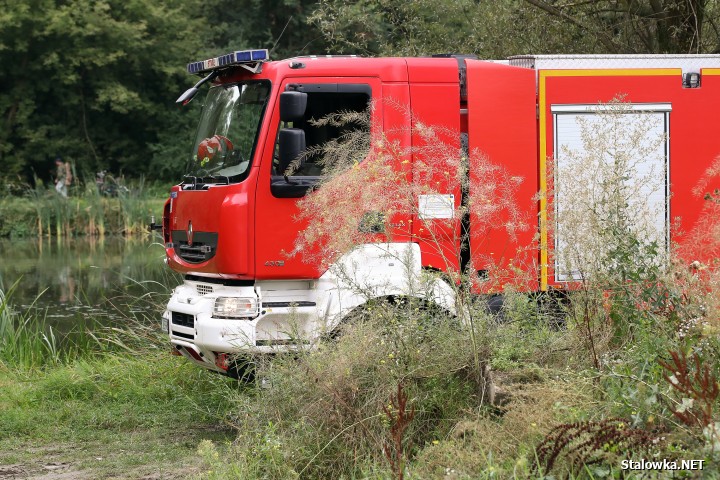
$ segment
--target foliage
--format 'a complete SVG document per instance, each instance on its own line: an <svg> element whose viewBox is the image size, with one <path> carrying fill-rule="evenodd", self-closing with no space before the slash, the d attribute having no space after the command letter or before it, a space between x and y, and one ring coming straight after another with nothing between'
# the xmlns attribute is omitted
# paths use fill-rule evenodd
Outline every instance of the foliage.
<svg viewBox="0 0 720 480"><path fill-rule="evenodd" d="M665 160L660 154L667 138L661 134L653 134L657 127L658 117L642 113L633 113L621 96L598 108L595 114L578 117L581 144L575 149L563 146L557 156L563 158L562 167L559 159L555 159L555 171L549 176L554 179L552 196L556 204L553 220L558 245L556 254L557 274L582 281L638 282L642 278L630 278L646 270L654 273L653 264L661 255L661 247L665 242L665 231L656 225L656 219L664 214L664 205L651 203L652 194L664 193L664 174L653 163L661 163Z"/></svg>
<svg viewBox="0 0 720 480"><path fill-rule="evenodd" d="M666 371L663 377L682 397L681 405L672 413L686 426L697 426L704 428L712 424L715 417L713 410L720 394L717 374L711 370L710 366L702 363L699 355L694 354L689 358L684 352L670 351L671 360L658 362Z"/></svg>
<svg viewBox="0 0 720 480"><path fill-rule="evenodd" d="M239 435L233 447L204 443L199 446L209 470L203 478L397 478L401 471L406 479L435 478L494 478L510 478L515 470L519 478L532 478L533 447L556 424L579 421L603 409L597 399L600 392L589 379L570 370L554 369L549 365L566 357L565 352L543 357L537 354L548 348L547 344L535 345L530 324L525 331L503 336L505 325L478 311L477 335L481 340L483 358L493 358L495 349L518 349L518 363L492 375L495 403L490 405L486 385L473 374L473 353L466 329L459 329L452 319L425 312L410 302L405 304L377 303L356 317L356 321L345 326L340 336L312 350L274 356L259 362L256 390L250 395L245 391L233 397ZM554 331L556 342L566 336L566 332ZM398 384L406 398L401 406ZM396 468L387 460L388 447Z"/></svg>
<svg viewBox="0 0 720 480"><path fill-rule="evenodd" d="M421 55L452 52L473 53L482 58L498 58L527 53L701 53L718 51L717 21L720 10L715 2L666 0L653 2L507 0L496 2L419 0L414 2L311 0L180 1L176 0L122 2L118 0L56 2L48 0L3 1L0 22L0 60L6 67L0 74L0 82L7 86L0 94L0 155L4 177L20 175L26 183L34 173L47 182L56 154L71 162L81 177L106 168L134 177L144 174L164 179L178 179L188 154L189 138L201 102L196 101L183 109L175 109L174 99L191 84L182 67L194 59L213 56L235 48L270 48L275 59L304 54L340 53L378 55Z"/></svg>
<svg viewBox="0 0 720 480"><path fill-rule="evenodd" d="M460 341L465 335L460 329L449 327L453 319L445 317L430 318L415 304L394 304L379 302L370 307L367 316L358 316L356 322L346 325L340 337L311 350L278 356L258 362L257 381L261 386L252 398L237 397L237 421L242 430L236 442L238 460L236 478L271 477L335 478L360 474L363 467L369 465L384 469L387 461L382 445L391 436L390 454L401 472L403 459L412 450L446 434L464 409L479 405L482 401L482 388L471 373L472 353L468 343ZM404 402L396 395L401 382Z"/></svg>
<svg viewBox="0 0 720 480"><path fill-rule="evenodd" d="M296 251L307 259L330 263L360 243L371 241L401 241L413 232L412 218L419 218L417 195L440 193L441 179L460 188L467 183L468 169L475 171L484 187L453 206L453 217L423 222L429 244L446 276L429 274L421 276L450 284L459 299L453 313L411 294L376 299L349 271L336 273L369 299L367 304L353 311L337 331L333 331L334 342L317 345L312 350L283 355L261 362L257 372L261 388L254 400L240 399L239 412L243 431L233 451L239 459L224 470L213 457L216 451L204 444L203 451L215 476L320 478L361 476L369 470L387 476L387 460L391 475L412 478L413 460L426 446L438 444L469 411L478 411L483 419L492 416L494 402L498 397L491 364L496 349L519 363L532 362L533 355L552 342L529 346L523 342L535 337L537 329L523 317L533 308L518 294L517 303L509 302L504 314L514 323L506 329L489 316L483 303L462 296L469 277L459 269L461 252L455 247L440 247L444 237L461 244L458 218L473 211L478 229L504 228L510 236L526 227L513 201L513 188L519 181L476 151L465 155L460 145L452 144L451 133L413 118L419 140L412 148L384 136L367 136L374 130L367 119L353 113L319 121L347 121L362 127L325 146L319 153L325 174L321 186L303 199L300 210L310 226L299 236ZM394 168L412 156L415 175ZM492 206L482 200L493 194L501 198ZM410 268L411 258L392 258ZM507 222L496 222L501 213ZM369 222L381 224L362 229Z"/></svg>
<svg viewBox="0 0 720 480"><path fill-rule="evenodd" d="M656 146L665 140L649 134L656 129L641 115L621 122L617 114L625 110L622 101L616 100L581 127L582 152L563 151L572 160L566 163L564 175L554 174L554 194L572 197L572 209L555 211L567 247L559 248L558 261L578 282L579 289L569 296L570 330L585 347L609 400L620 399L612 410L626 426L610 444L627 441L642 449L650 446L659 448L665 458L674 458L673 449L679 446L702 457L707 454L706 443L712 443L717 393L717 380L709 367L700 365L698 354L714 365L718 358L715 338L711 336L716 322L717 269L706 265L716 265L717 238L703 236L717 227L717 218L707 217L713 202L708 202L695 231L681 237L683 245L664 248L666 231L652 226L652 219L658 216L649 200L650 192L662 190L662 174L640 166L655 154ZM549 471L561 451L575 471L612 453L606 450L607 436L616 427L585 422L561 427L538 447L539 458ZM698 192L717 180L717 165L713 165L701 181ZM593 171L593 181L584 181L586 171ZM684 398L675 401L672 389ZM686 426L678 428L675 419L680 419ZM665 438L672 439L672 444L662 445ZM649 433L664 430L662 437ZM703 202L698 193L698 207ZM576 188L581 184L593 188ZM611 467L613 461L602 460Z"/></svg>
<svg viewBox="0 0 720 480"><path fill-rule="evenodd" d="M15 471L18 476L77 476L81 478L141 478L163 472L176 478L186 478L199 470L200 459L195 453L197 442L206 439L222 443L231 440L235 432L223 425L228 406L226 400L233 390L233 385L220 376L211 376L176 357L171 357L164 351L149 351L141 355L112 354L74 360L44 369L27 370L19 367L0 365L0 459L4 473Z"/></svg>
<svg viewBox="0 0 720 480"><path fill-rule="evenodd" d="M638 176L641 166L666 140L649 136L653 119L640 114L628 118L627 106L619 99L599 109L598 116L584 125L583 148L578 152L565 151L578 172L556 176L553 194L572 197L574 212L559 212L569 247L560 251L568 275L578 273L578 291L567 298L568 323L548 322L541 300L505 290L506 303L498 320L489 316L464 288L473 283L459 268L460 251L439 248L441 239L450 237L459 246L463 233L452 220L435 219L426 238L434 244L440 264L458 296L459 325L454 328L445 315L409 298L377 308L372 301L362 313L363 324L349 323L335 346L292 357L264 366L270 388L262 392L259 410L242 405L243 417L261 420L239 446L256 444L272 425L273 458L298 476L354 476L384 468L378 453L386 438L368 406L377 405L401 384L416 412L400 440L415 445L404 457L392 455L389 475L440 474L436 462L442 461L450 473L473 477L479 466L456 455L472 445L498 462L486 461L497 472L520 471L529 476L536 456L547 471L560 464L572 473L612 474L626 448L676 459L675 447L705 459L706 444L715 445L714 422L706 421L699 430L687 431L672 422L675 404L664 376L663 356L685 344L706 350L715 359L717 342L708 339L702 348L698 341L714 323L717 271L708 267L702 274L662 248L645 193L656 187L657 171ZM463 185L467 169L478 172L484 189L474 198L472 190L455 210L453 219L472 211L480 221L473 228L504 228L509 236L523 228L524 218L514 214L512 187L520 181L493 167L491 160L469 151L469 156L447 140L445 131L414 119L418 142L411 148L384 136L361 137L377 130L369 126L332 143L322 151L325 176L320 187L302 199L301 217L312 226L300 234L296 251L328 263L361 242L402 240L413 232L397 219L416 218L418 195L433 193L438 178L445 179L439 184ZM522 367L534 363L540 373L556 368L583 370L594 377L596 403L588 401L543 420L543 428L523 428L522 454L508 453L495 443L453 439L445 409L424 409L421 394L433 394L433 382L417 382L417 377L444 349L432 345L449 337L454 349L465 351L465 367L454 370L455 399L478 414L462 413L454 429L468 423L485 434L492 419L505 428L512 425L507 396L510 383L502 377L522 372L547 389L542 373L527 374ZM448 440L428 443L429 432L421 427L424 419L444 426L430 431ZM386 373L384 352L375 349L384 342L395 347L388 355L398 368ZM531 408L521 389L511 392L509 403ZM396 167L412 156L415 171L412 179ZM257 476L269 474L245 458L243 465ZM583 383L566 371L560 374L574 388ZM717 396L708 394L709 413L716 416ZM275 396L280 391L294 401L281 406ZM582 181L583 170L594 172L592 182ZM497 198L488 208L476 198ZM499 269L491 271L489 283L497 282ZM442 359L443 366L459 365L456 360ZM413 334L414 325L423 325L423 334ZM709 393L714 382L701 380ZM355 463L342 455L352 450ZM420 363L411 352L423 352ZM436 326L429 318L440 319L441 329ZM383 427L391 430L396 416ZM329 364L318 365L318 355ZM535 408L531 418L542 418Z"/></svg>
<svg viewBox="0 0 720 480"><path fill-rule="evenodd" d="M169 0L159 3L74 0L66 4L37 0L3 4L1 61L16 68L3 70L2 83L11 86L0 94L0 105L5 127L0 138L0 157L7 172L28 175L32 169L46 180L52 159L59 153L74 163L81 174L109 168L133 175L144 173L176 178L186 156L187 136L195 117L195 104L182 112L171 108L173 98L189 84L181 66L199 55L214 55L229 48L256 47L274 48L273 57L280 58L305 53L353 53L418 55L453 51L477 54L488 59L522 53L609 52L704 52L717 50L717 39L709 31L718 14L716 6L702 2L584 2L580 3L507 0L503 2L375 2L303 1L265 2L246 0L229 8L227 2L180 2Z"/></svg>
<svg viewBox="0 0 720 480"><path fill-rule="evenodd" d="M585 40L579 28L547 15L538 15L537 9L522 1L510 0L499 2L479 2L471 0L451 1L436 1L424 0L398 3L387 0L363 0L356 2L344 2L340 0L321 0L309 20L319 28L332 48L339 53L396 56L417 56L446 53L462 53L475 54L482 58L501 59L511 55L534 53L567 53L581 51L596 54L598 46Z"/></svg>
<svg viewBox="0 0 720 480"><path fill-rule="evenodd" d="M425 55L439 53L471 53L483 58L503 58L517 54L632 53L715 53L720 46L716 26L720 10L716 3L701 0L625 1L608 0L581 2L566 0L553 1L537 0L508 0L495 2L423 0L399 3L383 0L362 0L358 2L345 2L341 0L320 0L310 20L322 33L333 48L344 53L361 53L371 55Z"/></svg>
<svg viewBox="0 0 720 480"><path fill-rule="evenodd" d="M1 451L18 452L40 437L54 444L75 437L104 446L119 432L166 431L151 447L179 463L178 424L216 428L230 401L239 435L232 447L201 440L200 448L210 478L287 478L388 477L400 471L389 466L382 448L398 417L400 385L415 413L395 442L408 478L532 478L534 459L564 458L578 470L596 460L604 469L618 446L657 448L658 455L706 458L718 452L717 379L720 283L718 276L718 162L698 190L698 199L707 198L699 228L686 234L684 244L667 252L641 229L642 209L630 207L621 182L607 181L575 225L577 241L586 242L594 254L576 258L588 281L567 303L567 326L552 329L538 300L507 289L501 316L493 317L468 297L461 297L465 323L416 301L376 302L357 314L334 342L259 362L257 390L230 390L225 380L157 355L157 339L149 327L134 329L135 336L114 332L100 340L105 347L133 352L133 358L115 355L83 360L56 357L56 337L0 304L3 356L11 350L48 352L21 365L54 365L52 371L15 371L3 357L0 402ZM200 101L176 111L171 102L191 83L181 67L189 61L233 48L273 48L274 59L306 52L399 55L463 52L494 59L522 53L716 52L717 3L671 0L652 2L506 0L502 2L341 0L264 2L176 1L149 2L24 0L4 3L0 24L0 60L15 67L2 70L0 158L4 164L0 224L2 235L65 234L139 230L161 206L142 197L99 198L91 181L62 203L38 181L32 192L25 187L33 170L46 180L50 161L59 153L74 164L79 178L105 167L135 177L142 173L177 178ZM462 186L471 167L487 189L477 196L499 199L488 207L469 196L454 209L456 219L474 209L489 229L500 215L509 234L523 230L528 220L514 215L512 192L517 181L477 152L464 152L447 133L414 119L420 142L414 151L388 137L350 136L325 148L329 176L343 181L323 184L299 211L323 214L328 222L314 222L297 243L298 251L315 252L326 262L416 212L416 196L433 192L429 180L439 174ZM437 256L450 273L449 282L463 296L471 281L460 268L462 252L445 250ZM631 168L645 149L629 149L594 130L596 150L611 144L630 152L607 169ZM437 162L418 162L418 183L391 167L413 153ZM437 222L458 241L465 234L452 222ZM502 268L490 272L490 284L504 285ZM652 442L656 429L667 429L668 441ZM200 440L189 428L184 447ZM394 232L400 237L411 230L407 222ZM691 414L703 421L678 426ZM579 220L599 219L592 229Z"/></svg>
<svg viewBox="0 0 720 480"><path fill-rule="evenodd" d="M720 224L717 220L720 216L720 189L718 185L720 177L720 156L718 156L699 181L693 190L695 196L704 200L702 211L696 224L686 235L686 239L682 244L677 246L677 253L679 257L691 259L698 262L690 265L699 274L709 268L716 267L720 257L720 244L717 240L720 236Z"/></svg>
<svg viewBox="0 0 720 480"><path fill-rule="evenodd" d="M604 0L590 2L531 0L524 1L538 8L538 13L543 14L543 18L559 18L567 25L580 28L586 36L601 45L604 53L674 53L678 54L699 53L715 53L720 46L715 26L720 12L716 3L703 0L624 1Z"/></svg>
<svg viewBox="0 0 720 480"><path fill-rule="evenodd" d="M559 425L551 430L537 447L537 464L545 474L552 471L559 459L564 459L570 470L578 473L590 466L601 464L610 465L617 464L619 459L640 454L650 456L653 450L657 450L657 445L661 435L657 432L651 432L644 429L630 427L627 421L620 419L605 419L600 421L590 421Z"/></svg>
<svg viewBox="0 0 720 480"><path fill-rule="evenodd" d="M189 128L188 117L169 112L175 94L188 82L181 67L207 43L209 36L200 16L204 3L169 0L160 3L75 0L65 3L42 0L27 0L20 2L4 2L0 31L2 35L0 55L3 64L17 66L3 70L1 80L8 87L0 96L0 110L5 121L0 140L0 159L10 172L28 173L32 170L44 177L57 154L74 163L77 172L90 173L105 168L124 171L134 175L148 172L148 146L158 142L159 133L180 127L179 132ZM163 162L173 162L173 158L161 154ZM187 145L179 135L172 142Z"/></svg>
<svg viewBox="0 0 720 480"><path fill-rule="evenodd" d="M408 396L404 391L401 383L399 382L396 395L391 396L389 405L382 405L383 412L391 426L388 433L388 437L383 444L383 451L389 463L395 479L400 480L404 480L406 459L405 460L406 452L410 447L404 440L405 432L415 415L415 406L410 406L408 411Z"/></svg>
<svg viewBox="0 0 720 480"><path fill-rule="evenodd" d="M72 360L90 356L97 345L92 336L87 332L91 325L78 325L72 331L61 334L54 329L47 322L45 318L37 318L29 313L22 313L16 310L12 304L13 292L17 286L17 282L4 291L0 284L0 365L29 370L39 368L57 366Z"/></svg>
<svg viewBox="0 0 720 480"><path fill-rule="evenodd" d="M59 3L51 0L4 1L1 5L3 13L0 23L0 62L14 68L4 68L0 74L0 83L6 86L0 94L0 160L4 167L3 173L20 174L29 179L33 171L44 180L49 180L55 155L60 155L72 163L79 174L88 175L103 169L122 172L131 177L153 174L153 178L179 179L187 157L191 133L201 101L196 101L180 111L173 102L192 83L183 69L186 64L205 55L213 56L231 49L273 47L278 40L274 58L300 53L307 45L324 52L322 39L303 23L311 1L264 2L248 0L242 2L166 0L161 1L77 0Z"/></svg>
<svg viewBox="0 0 720 480"><path fill-rule="evenodd" d="M196 442L202 439L229 441L235 431L224 426L228 405L226 401L233 391L234 384L221 376L213 376L167 353L166 341L156 327L158 317L142 313L152 311L149 304L158 307L168 294L158 294L144 282L137 282L147 287L144 294L107 299L123 317L119 323L109 326L91 319L75 326L71 331L60 333L50 326L49 318L31 308L22 314L13 303L14 286L0 293L0 458L4 473L30 476L47 474L49 465L62 471L51 473L97 478L121 475L138 479L161 471L184 477L197 471L200 458L195 455Z"/></svg>
<svg viewBox="0 0 720 480"><path fill-rule="evenodd" d="M679 321L680 291L668 275L669 253L666 246L665 203L652 200L657 197L664 198L665 184L662 154L665 136L655 134L657 118L644 113L632 113L621 97L599 107L594 114L578 117L580 144L574 150L563 146L548 175L552 183L550 196L556 207L549 213L555 245L552 261L556 275L575 283L575 292L570 293L569 318L585 343L595 368L600 369L604 352L649 338L669 338ZM643 343L646 353L657 355L664 347Z"/></svg>
<svg viewBox="0 0 720 480"><path fill-rule="evenodd" d="M397 109L413 126L413 146L402 143L403 132L397 129L385 133L371 122L373 107L363 113L343 112L318 121L357 126L340 137L313 150L307 155L319 155L324 175L317 189L299 201L300 212L296 220L308 225L298 236L293 254L301 255L305 261L328 265L355 246L380 240L389 242L402 241L415 235L425 237L437 262L434 267L448 274L452 282L458 282L466 273L472 278L475 274L470 266L466 272L461 271L464 253L456 246L469 242L469 232L461 230L459 219L472 214L474 234L481 238L490 231L503 230L511 238L530 228L527 220L518 206L515 189L524 179L514 176L479 151L465 152L451 131L414 116L408 107L395 104L389 99L385 108ZM467 192L460 201L448 206L452 213L448 218L437 218L423 223L418 200L422 196L442 195L455 189ZM498 268L486 283L488 290L498 290L504 279ZM469 171L477 180L471 189L469 185ZM477 259L493 265L490 258ZM408 168L412 157L412 174Z"/></svg>
<svg viewBox="0 0 720 480"><path fill-rule="evenodd" d="M227 51L239 48L268 48L272 59L282 59L301 55L330 53L320 32L307 21L316 3L316 0L243 0L238 2L220 2L206 14L210 18L223 19L214 26L213 48L217 51Z"/></svg>

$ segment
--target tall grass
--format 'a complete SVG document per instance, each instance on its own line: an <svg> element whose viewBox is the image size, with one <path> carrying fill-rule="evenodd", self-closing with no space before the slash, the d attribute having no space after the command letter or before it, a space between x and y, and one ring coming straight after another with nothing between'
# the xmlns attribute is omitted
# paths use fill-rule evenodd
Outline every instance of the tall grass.
<svg viewBox="0 0 720 480"><path fill-rule="evenodd" d="M141 355L151 351L169 349L169 344L166 334L160 330L159 325L160 316L165 307L169 293L169 289L181 282L181 277L168 269L163 269L163 278L158 281L152 280L137 280L127 277L140 293L131 296L124 292L120 292L115 296L105 298L112 311L121 316L121 320L97 331L94 335L97 342L109 348L134 355Z"/></svg>
<svg viewBox="0 0 720 480"><path fill-rule="evenodd" d="M88 230L92 232L97 232L98 236L103 237L106 231L105 224L105 217L104 208L102 200L102 196L95 185L88 178L85 183L85 187L83 192L83 197L87 198L90 203L87 211L88 215Z"/></svg>
<svg viewBox="0 0 720 480"><path fill-rule="evenodd" d="M93 325L83 324L79 325L70 331L61 333L48 324L45 315L39 316L32 313L36 310L31 308L22 313L13 308L11 302L13 294L20 280L14 284L5 292L0 285L0 362L8 367L27 369L32 369L63 364L88 356L99 351L101 346L90 332Z"/></svg>
<svg viewBox="0 0 720 480"><path fill-rule="evenodd" d="M164 188L149 186L142 180L136 181L126 193L122 193L117 197L106 197L99 194L94 183L86 182L73 187L69 198L64 198L58 195L53 188L44 186L38 179L34 188L27 187L23 196L0 196L0 237L63 236L102 236L109 234L131 236L146 235L147 225L151 216L161 217L166 193Z"/></svg>
<svg viewBox="0 0 720 480"><path fill-rule="evenodd" d="M21 311L13 306L13 294L21 279L5 291L0 285L0 363L10 368L25 370L73 363L80 360L107 354L129 354L133 356L143 355L167 348L167 340L158 327L158 319L167 297L166 289L157 287L178 284L178 278L170 278L161 283L150 281L133 281L140 292L131 296L121 290L115 295L110 294L105 299L106 307L122 317L109 324L91 319L79 322L71 330L60 330L53 327L47 319L47 313L33 307L35 302Z"/></svg>

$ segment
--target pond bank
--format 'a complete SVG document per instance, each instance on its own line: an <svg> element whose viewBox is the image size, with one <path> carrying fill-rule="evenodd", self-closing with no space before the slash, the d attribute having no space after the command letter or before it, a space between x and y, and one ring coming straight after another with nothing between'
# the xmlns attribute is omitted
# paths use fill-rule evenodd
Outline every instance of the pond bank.
<svg viewBox="0 0 720 480"><path fill-rule="evenodd" d="M151 217L161 218L165 198L151 197L140 194L111 198L91 194L63 198L53 192L37 193L31 190L29 195L24 197L0 197L0 237L18 238L56 236L62 237L118 235L131 236L148 236L147 228Z"/></svg>

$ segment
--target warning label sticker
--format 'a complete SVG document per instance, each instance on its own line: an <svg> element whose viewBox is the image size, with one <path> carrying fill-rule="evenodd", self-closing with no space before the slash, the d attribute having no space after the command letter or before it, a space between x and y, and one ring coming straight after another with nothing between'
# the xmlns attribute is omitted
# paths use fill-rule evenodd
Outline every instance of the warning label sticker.
<svg viewBox="0 0 720 480"><path fill-rule="evenodd" d="M453 218L454 206L454 194L433 194L429 195L419 195L419 217L422 219L448 219Z"/></svg>

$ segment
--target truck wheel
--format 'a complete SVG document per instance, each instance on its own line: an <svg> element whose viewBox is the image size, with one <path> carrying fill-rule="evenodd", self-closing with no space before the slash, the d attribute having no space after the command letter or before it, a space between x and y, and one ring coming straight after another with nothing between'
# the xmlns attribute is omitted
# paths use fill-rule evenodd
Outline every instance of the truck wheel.
<svg viewBox="0 0 720 480"><path fill-rule="evenodd" d="M460 328L460 323L457 317L435 303L420 298L401 296L390 296L381 298L375 298L362 305L357 307L345 316L341 322L327 337L332 341L336 341L346 328L370 320L378 315L397 313L401 317L407 317L406 312L416 315L417 322L427 327L436 327L442 324L447 324L453 328Z"/></svg>
<svg viewBox="0 0 720 480"><path fill-rule="evenodd" d="M497 317L499 320L504 321L505 319L503 314L504 300L504 295L500 294L495 294L487 297L484 302L484 306L487 313Z"/></svg>
<svg viewBox="0 0 720 480"><path fill-rule="evenodd" d="M350 328L354 325L360 324L372 318L373 312L373 308L377 308L377 302L372 301L356 307L343 317L339 324L331 331L326 334L323 340L326 341L333 342L337 341L347 328Z"/></svg>

